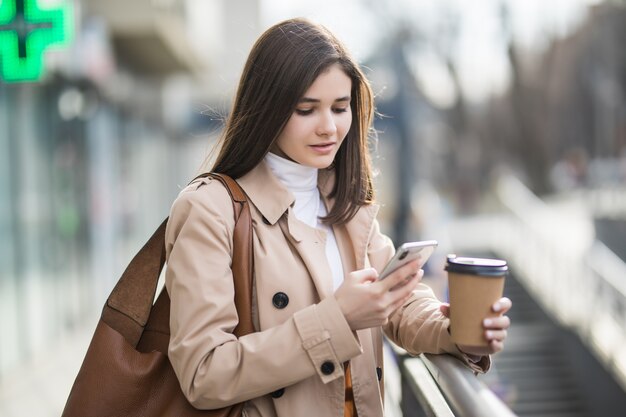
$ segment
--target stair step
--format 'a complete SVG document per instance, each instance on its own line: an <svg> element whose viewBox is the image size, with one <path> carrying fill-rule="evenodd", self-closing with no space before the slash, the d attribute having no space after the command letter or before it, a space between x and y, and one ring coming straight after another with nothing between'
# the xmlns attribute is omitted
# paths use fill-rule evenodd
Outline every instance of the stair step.
<svg viewBox="0 0 626 417"><path fill-rule="evenodd" d="M547 411L529 412L531 411L524 412L523 417L591 417L591 415L585 411L580 410L578 411L569 411L565 412L557 411ZM517 414L522 417L522 414L513 410Z"/></svg>
<svg viewBox="0 0 626 417"><path fill-rule="evenodd" d="M585 412L584 408L580 401L564 401L538 401L519 403L513 405L513 410L518 413L523 414L527 412L542 412L544 413L552 411L567 412Z"/></svg>
<svg viewBox="0 0 626 417"><path fill-rule="evenodd" d="M569 400L576 397L578 393L575 388L570 387L568 388L563 388L559 390L536 390L532 391L528 390L515 390L516 400L518 402L534 401L555 400Z"/></svg>
<svg viewBox="0 0 626 417"><path fill-rule="evenodd" d="M505 284L505 295L513 300L513 307L507 315L511 318L512 324L509 330L505 350L493 356L493 380L486 374L485 382L492 385L496 391L504 391L503 398L513 398L511 408L520 417L591 417L585 408L584 397L577 382L572 375L568 358L563 355L562 341L556 326L539 306L529 295L521 284L512 277Z"/></svg>

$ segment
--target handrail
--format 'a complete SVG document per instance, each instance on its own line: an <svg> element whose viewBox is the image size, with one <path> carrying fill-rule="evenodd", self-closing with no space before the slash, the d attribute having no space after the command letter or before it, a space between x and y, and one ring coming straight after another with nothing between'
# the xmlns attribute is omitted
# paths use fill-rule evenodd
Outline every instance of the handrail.
<svg viewBox="0 0 626 417"><path fill-rule="evenodd" d="M422 354L420 357L443 392L460 417L484 417L488 416L509 417L515 417L514 413L481 381L477 379L473 372L457 359L449 355Z"/></svg>
<svg viewBox="0 0 626 417"><path fill-rule="evenodd" d="M394 353L400 357L400 367L404 376L410 392L421 407L426 416L433 417L487 417L491 416L506 417L515 417L515 415L482 381L477 378L474 372L453 356L445 354L422 354L417 357L411 357L404 351L393 345Z"/></svg>
<svg viewBox="0 0 626 417"><path fill-rule="evenodd" d="M420 405L428 417L455 417L449 405L432 375L427 367L422 357L406 358L402 363L406 380L415 398Z"/></svg>
<svg viewBox="0 0 626 417"><path fill-rule="evenodd" d="M569 233L557 229L557 221L548 224L530 213L541 210L552 220L564 217L567 211L552 207L532 195L522 182L513 177L502 177L498 189L502 202L514 215L514 228L509 235L509 245L500 243L498 249L509 252L503 255L509 257L517 270L519 279L527 284L545 310L551 312L565 325L577 333L582 341L615 377L618 383L626 390L626 363L623 346L626 342L626 331L623 326L626 319L626 287L623 280L626 269L625 263L594 236L591 210L596 203L575 198L568 211L579 210L578 219L573 217L562 223ZM528 246L537 249L529 257ZM577 230L582 231L575 240L572 235ZM579 198L592 193L581 193Z"/></svg>

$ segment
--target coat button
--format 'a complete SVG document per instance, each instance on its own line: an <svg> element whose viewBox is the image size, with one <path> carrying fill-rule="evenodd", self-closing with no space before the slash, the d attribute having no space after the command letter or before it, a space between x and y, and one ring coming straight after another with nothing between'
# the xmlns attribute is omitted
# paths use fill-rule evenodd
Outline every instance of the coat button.
<svg viewBox="0 0 626 417"><path fill-rule="evenodd" d="M376 367L376 370L378 381L381 381L382 377L383 374L382 369L381 367Z"/></svg>
<svg viewBox="0 0 626 417"><path fill-rule="evenodd" d="M285 391L285 388L281 388L271 393L272 398L276 398L275 399L282 397Z"/></svg>
<svg viewBox="0 0 626 417"><path fill-rule="evenodd" d="M289 301L289 297L285 293L281 292L277 292L272 298L272 302L275 307L279 309L283 309L284 308L288 305Z"/></svg>
<svg viewBox="0 0 626 417"><path fill-rule="evenodd" d="M321 366L321 372L326 375L329 375L333 373L335 369L335 366L333 362L329 361L325 361Z"/></svg>

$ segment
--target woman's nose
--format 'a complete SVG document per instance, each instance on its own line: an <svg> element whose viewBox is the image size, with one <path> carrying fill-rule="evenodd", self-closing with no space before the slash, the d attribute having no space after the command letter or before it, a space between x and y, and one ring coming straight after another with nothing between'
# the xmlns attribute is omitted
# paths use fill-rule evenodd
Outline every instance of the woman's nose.
<svg viewBox="0 0 626 417"><path fill-rule="evenodd" d="M336 125L332 111L323 112L320 119L317 131L318 135L326 136L330 136L336 133L337 129Z"/></svg>

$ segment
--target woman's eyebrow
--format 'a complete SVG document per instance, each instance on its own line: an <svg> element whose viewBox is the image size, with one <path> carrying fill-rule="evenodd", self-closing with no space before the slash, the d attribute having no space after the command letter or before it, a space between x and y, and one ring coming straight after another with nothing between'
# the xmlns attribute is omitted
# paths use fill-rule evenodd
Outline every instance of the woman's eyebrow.
<svg viewBox="0 0 626 417"><path fill-rule="evenodd" d="M318 99L308 97L304 97L299 100L299 103L318 103L321 101ZM346 96L335 99L334 102L337 102L350 101L350 96Z"/></svg>

